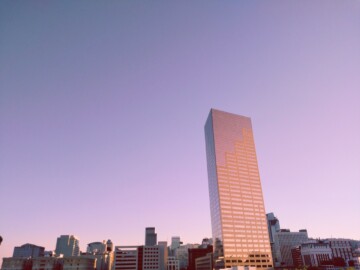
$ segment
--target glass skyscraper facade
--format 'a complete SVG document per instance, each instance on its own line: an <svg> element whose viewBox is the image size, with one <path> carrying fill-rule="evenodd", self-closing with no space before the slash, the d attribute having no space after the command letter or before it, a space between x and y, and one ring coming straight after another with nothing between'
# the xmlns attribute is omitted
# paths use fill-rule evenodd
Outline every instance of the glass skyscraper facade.
<svg viewBox="0 0 360 270"><path fill-rule="evenodd" d="M211 218L214 249L215 268L219 268L235 266L245 266L266 269L273 267L271 251L262 191L252 129L251 119L246 117L211 109L205 125L205 133L210 201Z"/></svg>

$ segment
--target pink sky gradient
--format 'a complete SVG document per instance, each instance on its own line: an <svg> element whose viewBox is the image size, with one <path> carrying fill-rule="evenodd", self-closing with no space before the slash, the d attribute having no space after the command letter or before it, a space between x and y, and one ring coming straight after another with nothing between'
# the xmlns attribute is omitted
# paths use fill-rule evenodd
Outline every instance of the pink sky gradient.
<svg viewBox="0 0 360 270"><path fill-rule="evenodd" d="M144 244L145 227L155 225L159 240L170 241L171 236L179 235L184 242L201 242L202 238L211 236L204 133L203 129L210 107L251 117L266 208L280 219L281 227L295 230L306 228L311 237L345 237L360 240L360 48L360 1L237 1L216 2L118 1L99 2L91 1L0 1L0 234L5 239L0 247L0 258L12 255L13 248L28 242L53 250L58 236L62 234L74 234L79 237L82 251L89 242L111 239L115 245Z"/></svg>

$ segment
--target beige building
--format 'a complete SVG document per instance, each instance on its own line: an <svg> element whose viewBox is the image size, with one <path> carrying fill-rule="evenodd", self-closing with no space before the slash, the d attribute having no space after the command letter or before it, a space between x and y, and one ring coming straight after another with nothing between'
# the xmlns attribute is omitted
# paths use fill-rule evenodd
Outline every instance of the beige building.
<svg viewBox="0 0 360 270"><path fill-rule="evenodd" d="M96 268L96 258L91 258L84 256L72 256L70 257L64 257L63 260L63 270L95 270Z"/></svg>
<svg viewBox="0 0 360 270"><path fill-rule="evenodd" d="M33 258L32 261L32 270L58 270L62 269L63 258L49 257L39 257L37 258Z"/></svg>
<svg viewBox="0 0 360 270"><path fill-rule="evenodd" d="M263 198L251 122L250 118L211 109L205 127L206 149L209 185L211 217L214 246L214 252L215 268L227 268L235 266L255 267L261 269L273 268L273 264Z"/></svg>

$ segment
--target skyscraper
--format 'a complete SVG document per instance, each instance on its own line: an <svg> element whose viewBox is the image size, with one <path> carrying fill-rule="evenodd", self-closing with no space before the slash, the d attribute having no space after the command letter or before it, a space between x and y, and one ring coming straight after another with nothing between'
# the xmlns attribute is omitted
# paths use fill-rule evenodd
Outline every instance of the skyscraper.
<svg viewBox="0 0 360 270"><path fill-rule="evenodd" d="M147 227L145 230L145 246L153 246L157 244L157 234L155 232L155 228L153 227Z"/></svg>
<svg viewBox="0 0 360 270"><path fill-rule="evenodd" d="M61 236L57 238L56 248L55 253L58 255L62 254L65 256L79 256L80 254L79 241L74 235L61 235Z"/></svg>
<svg viewBox="0 0 360 270"><path fill-rule="evenodd" d="M220 111L212 108L205 125L205 131L207 162L209 186L211 218L214 249L215 268L238 266L256 267L260 269L265 269L273 267L269 237L263 199L251 122L250 118Z"/></svg>

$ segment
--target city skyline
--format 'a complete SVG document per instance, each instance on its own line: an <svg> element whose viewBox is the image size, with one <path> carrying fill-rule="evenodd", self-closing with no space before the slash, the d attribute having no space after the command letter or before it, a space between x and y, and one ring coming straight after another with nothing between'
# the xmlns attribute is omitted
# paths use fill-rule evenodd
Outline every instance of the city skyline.
<svg viewBox="0 0 360 270"><path fill-rule="evenodd" d="M179 235L186 244L211 236L210 215L203 125L211 107L252 118L266 213L274 212L281 221L281 226L292 230L307 229L309 237L339 237L359 239L360 216L356 215L360 186L360 107L360 79L358 75L360 68L359 1L338 2L332 1L301 2L259 1L232 3L89 2L81 1L38 2L0 1L0 56L0 235L4 238L0 248L0 257L10 257L14 247L30 243L54 249L56 237L66 234L79 236L81 250L85 250L87 243L111 239L115 245L136 245L144 242L143 228L151 226L156 227L158 240L170 242L172 236Z"/></svg>

